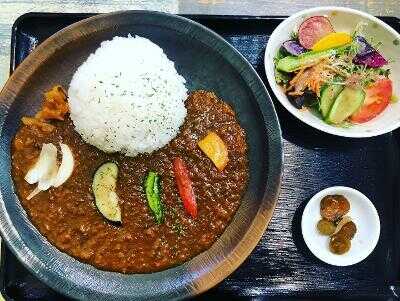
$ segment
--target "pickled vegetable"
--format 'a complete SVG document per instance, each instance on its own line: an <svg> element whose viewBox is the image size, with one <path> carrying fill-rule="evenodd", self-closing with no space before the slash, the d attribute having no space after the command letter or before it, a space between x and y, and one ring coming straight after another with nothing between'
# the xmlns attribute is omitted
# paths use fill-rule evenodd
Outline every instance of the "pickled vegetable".
<svg viewBox="0 0 400 301"><path fill-rule="evenodd" d="M331 237L329 245L330 251L335 254L341 255L349 251L351 246L351 241L345 237L336 234Z"/></svg>
<svg viewBox="0 0 400 301"><path fill-rule="evenodd" d="M340 195L329 195L324 197L321 201L320 206L320 210L321 216L325 219L329 221L336 221L349 212L350 208L350 204L349 202L344 196Z"/></svg>
<svg viewBox="0 0 400 301"><path fill-rule="evenodd" d="M335 232L332 234L337 234L335 233L339 232L343 225L351 221L352 221L351 217L347 216L342 216L344 217L340 219L335 222L336 226Z"/></svg>
<svg viewBox="0 0 400 301"><path fill-rule="evenodd" d="M343 225L342 225L340 229L336 234L337 236L341 236L344 237L349 240L353 239L353 238L357 231L357 228L354 222L350 221L348 222L347 222Z"/></svg>
<svg viewBox="0 0 400 301"><path fill-rule="evenodd" d="M320 234L328 236L332 235L335 231L336 227L334 223L325 219L321 219L317 224L317 228Z"/></svg>

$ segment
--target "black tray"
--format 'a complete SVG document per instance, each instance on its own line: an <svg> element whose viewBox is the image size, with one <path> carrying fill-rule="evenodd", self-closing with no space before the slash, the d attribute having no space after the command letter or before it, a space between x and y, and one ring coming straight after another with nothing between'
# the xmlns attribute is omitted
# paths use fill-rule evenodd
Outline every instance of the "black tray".
<svg viewBox="0 0 400 301"><path fill-rule="evenodd" d="M198 297L198 299L219 299L223 296L231 300L246 299L266 295L268 300L343 299L376 300L395 300L400 293L399 270L399 224L398 220L400 188L399 181L399 151L400 133L396 132L369 139L345 139L322 133L302 123L293 117L273 98L279 117L283 133L285 159L283 184L277 207L267 231L256 248L244 263L233 274L212 290ZM333 185L343 185L353 187L363 192L372 200L378 211L381 221L381 235L376 249L366 260L353 266L345 267L336 267L325 264L314 257L306 247L300 233L300 221L303 208L310 197L320 190ZM205 25L221 35L244 55L255 68L269 88L266 80L263 63L263 55L268 37L277 25L282 21L284 17L266 17L189 15L188 17ZM89 16L88 14L53 14L31 13L19 18L14 24L12 34L11 71L30 53L34 47L55 32L72 23ZM6 298L16 300L66 300L64 298L41 283L21 265L3 243L0 278L0 289ZM382 16L382 19L398 31L400 30L400 19Z"/></svg>

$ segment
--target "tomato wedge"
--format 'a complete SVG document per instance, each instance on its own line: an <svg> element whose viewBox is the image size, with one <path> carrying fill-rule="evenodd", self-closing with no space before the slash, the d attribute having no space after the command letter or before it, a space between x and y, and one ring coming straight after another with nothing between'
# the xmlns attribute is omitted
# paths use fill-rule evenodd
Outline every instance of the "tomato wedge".
<svg viewBox="0 0 400 301"><path fill-rule="evenodd" d="M173 160L173 169L178 189L181 200L182 199L185 210L191 217L195 218L197 215L197 205L191 180L187 169L184 162L181 158L178 157Z"/></svg>
<svg viewBox="0 0 400 301"><path fill-rule="evenodd" d="M382 112L389 105L391 97L393 92L392 87L392 80L385 78L384 79L380 79L374 83L365 90L366 94L363 106L355 113L350 117L350 120L355 123L363 123L368 121L374 118Z"/></svg>

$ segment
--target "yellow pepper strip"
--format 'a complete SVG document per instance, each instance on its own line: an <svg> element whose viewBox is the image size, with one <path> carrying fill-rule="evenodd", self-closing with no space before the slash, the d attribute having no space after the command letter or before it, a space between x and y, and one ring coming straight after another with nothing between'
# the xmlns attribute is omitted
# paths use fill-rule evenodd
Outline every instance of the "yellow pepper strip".
<svg viewBox="0 0 400 301"><path fill-rule="evenodd" d="M228 155L228 151L226 146L224 142L217 134L213 132L209 132L205 137L198 142L199 147L208 157L212 161L219 171L222 171L226 166L229 160Z"/></svg>
<svg viewBox="0 0 400 301"><path fill-rule="evenodd" d="M313 51L320 51L341 46L351 42L351 37L348 33L342 32L334 32L327 35L322 38L317 42L316 42L312 48Z"/></svg>

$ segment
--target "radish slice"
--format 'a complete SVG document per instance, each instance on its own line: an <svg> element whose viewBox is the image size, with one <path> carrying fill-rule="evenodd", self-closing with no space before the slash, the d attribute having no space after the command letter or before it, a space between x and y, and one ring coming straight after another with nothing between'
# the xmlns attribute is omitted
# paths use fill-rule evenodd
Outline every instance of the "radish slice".
<svg viewBox="0 0 400 301"><path fill-rule="evenodd" d="M309 18L302 22L300 26L298 31L298 35L299 41L302 46L307 49L311 49L315 43L325 36L334 31L334 30L328 18L323 16L314 16Z"/></svg>
<svg viewBox="0 0 400 301"><path fill-rule="evenodd" d="M54 169L57 169L57 149L54 145L50 143L51 144L43 144L38 160L32 168L28 172L25 177L25 180L30 184L35 184L41 180L45 180L53 176ZM40 186L48 186L43 184Z"/></svg>
<svg viewBox="0 0 400 301"><path fill-rule="evenodd" d="M74 160L72 152L67 144L60 143L61 150L62 154L62 160L61 164L59 168L53 184L54 187L58 187L62 185L65 181L66 182L71 175L73 171L74 165Z"/></svg>

